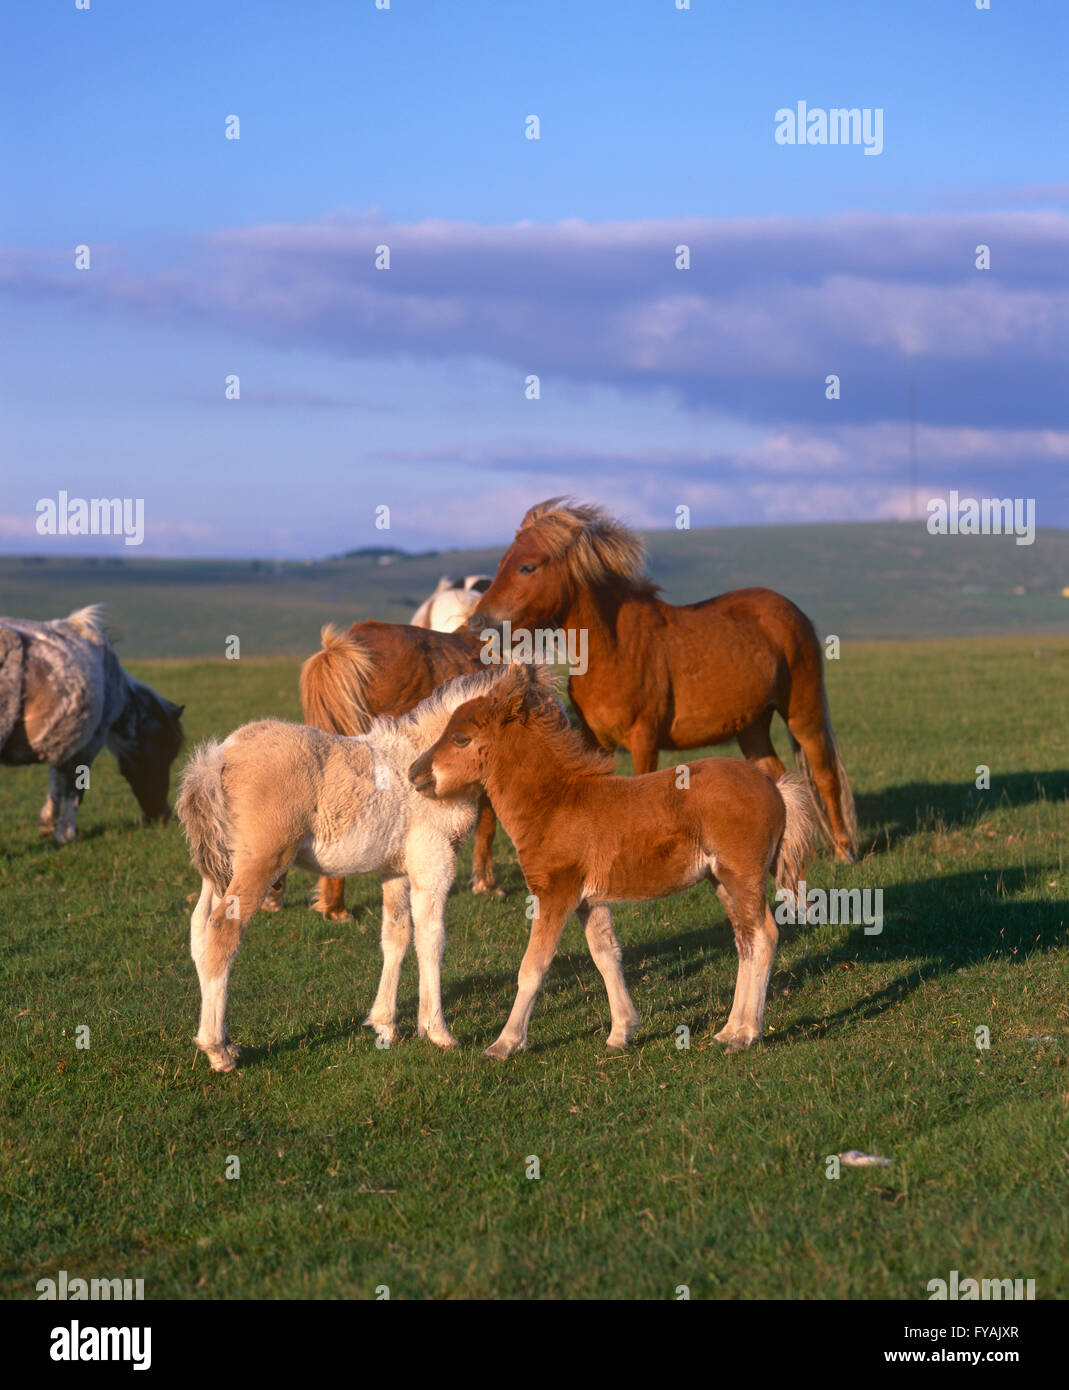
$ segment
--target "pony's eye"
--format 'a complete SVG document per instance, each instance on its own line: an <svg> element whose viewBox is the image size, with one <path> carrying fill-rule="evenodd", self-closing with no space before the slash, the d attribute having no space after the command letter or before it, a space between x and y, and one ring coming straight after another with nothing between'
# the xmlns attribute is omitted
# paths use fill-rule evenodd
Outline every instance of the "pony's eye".
<svg viewBox="0 0 1069 1390"><path fill-rule="evenodd" d="M470 739L467 735L458 732L454 734L452 740L457 747L465 747L470 743Z"/></svg>
<svg viewBox="0 0 1069 1390"><path fill-rule="evenodd" d="M518 569L518 573L522 575L528 575L532 574L536 571L537 567L535 564L527 563L519 566Z"/></svg>

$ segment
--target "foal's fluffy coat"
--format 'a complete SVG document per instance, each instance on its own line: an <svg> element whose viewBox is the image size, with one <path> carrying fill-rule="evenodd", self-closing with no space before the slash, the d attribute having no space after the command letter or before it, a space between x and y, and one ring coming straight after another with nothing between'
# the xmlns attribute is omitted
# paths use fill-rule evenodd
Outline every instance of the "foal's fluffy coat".
<svg viewBox="0 0 1069 1390"><path fill-rule="evenodd" d="M193 862L203 877L201 896L191 917L191 951L200 979L202 1006L197 1042L216 1071L233 1071L240 1050L227 1037L225 1014L229 970L247 927L274 881L293 865L333 877L378 871L384 886L382 938L383 970L376 999L366 1021L388 1042L394 1038L397 988L402 961L414 931L420 973L419 1032L441 1047L456 1047L442 1014L440 984L446 898L455 873L457 850L471 831L477 815L477 793L434 803L419 795L407 780L410 763L439 738L455 709L468 700L488 694L502 673L492 670L455 678L401 718L378 718L364 736L348 737L272 719L241 726L221 744L212 739L198 747L185 771L176 808L189 840Z"/></svg>

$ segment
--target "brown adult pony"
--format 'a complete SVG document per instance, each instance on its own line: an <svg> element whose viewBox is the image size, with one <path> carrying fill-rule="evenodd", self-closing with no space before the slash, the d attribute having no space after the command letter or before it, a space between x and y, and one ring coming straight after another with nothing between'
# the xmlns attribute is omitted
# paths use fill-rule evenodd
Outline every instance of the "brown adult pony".
<svg viewBox="0 0 1069 1390"><path fill-rule="evenodd" d="M587 671L570 675L569 694L590 742L608 751L625 745L639 775L656 770L659 749L687 749L737 738L742 753L776 781L785 773L768 733L776 711L786 722L798 768L816 794L819 823L839 858L850 863L857 857L858 836L853 799L831 725L824 682L822 648L811 621L785 596L764 588L739 589L695 604L671 605L658 598L659 590L643 573L646 550L635 533L597 507L567 504L559 497L531 507L468 624L474 632L497 630L506 618L514 629L559 628L588 635Z"/></svg>
<svg viewBox="0 0 1069 1390"><path fill-rule="evenodd" d="M408 625L369 620L353 624L345 634L328 624L321 629L322 650L305 661L299 681L304 723L329 732L352 736L366 733L376 716L398 717L409 712L448 679L489 669L480 659L480 645L469 632L441 633ZM475 837L472 892L504 896L495 886L491 847L498 822L486 798L481 801ZM329 920L350 920L344 904L344 878L320 877L314 907ZM265 906L270 910L280 905L282 889L276 884Z"/></svg>

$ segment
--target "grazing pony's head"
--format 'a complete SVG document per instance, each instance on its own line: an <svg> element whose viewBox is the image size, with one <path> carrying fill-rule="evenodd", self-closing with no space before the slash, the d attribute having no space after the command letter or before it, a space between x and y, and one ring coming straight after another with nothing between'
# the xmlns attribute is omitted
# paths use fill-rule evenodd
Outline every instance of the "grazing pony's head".
<svg viewBox="0 0 1069 1390"><path fill-rule="evenodd" d="M570 725L556 677L544 666L511 663L498 675L490 692L463 703L455 710L438 741L411 764L408 778L417 790L432 797L472 796L485 787L491 767L511 756L509 737L519 729L536 730L553 750L555 770L559 771L562 758L570 775L603 774L613 768L612 760L601 754L588 751Z"/></svg>
<svg viewBox="0 0 1069 1390"><path fill-rule="evenodd" d="M129 683L129 699L123 714L111 730L108 743L118 762L120 771L133 791L141 809L143 822L157 821L166 822L171 815L168 798L170 768L183 743L181 720L184 706L174 704L147 686L130 678Z"/></svg>
<svg viewBox="0 0 1069 1390"><path fill-rule="evenodd" d="M552 498L531 508L525 515L514 540L500 562L496 576L467 622L474 632L497 627L507 618L514 627L559 626L579 590L655 592L655 587L643 573L646 556L645 547L636 533L596 506L574 504L563 498Z"/></svg>

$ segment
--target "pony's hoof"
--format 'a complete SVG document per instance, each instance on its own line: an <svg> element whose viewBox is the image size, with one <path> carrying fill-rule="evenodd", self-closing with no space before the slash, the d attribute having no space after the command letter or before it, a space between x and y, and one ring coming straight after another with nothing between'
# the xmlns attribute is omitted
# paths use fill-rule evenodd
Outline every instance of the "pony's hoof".
<svg viewBox="0 0 1069 1390"><path fill-rule="evenodd" d="M515 1051L522 1050L523 1046L514 1047L499 1038L496 1042L486 1049L482 1055L486 1058L496 1060L505 1060L512 1056Z"/></svg>
<svg viewBox="0 0 1069 1390"><path fill-rule="evenodd" d="M730 1031L726 1028L714 1035L713 1041L721 1043L727 1053L733 1053L745 1050L756 1040L756 1035L742 1030Z"/></svg>
<svg viewBox="0 0 1069 1390"><path fill-rule="evenodd" d="M418 1038L427 1039L436 1046L444 1050L458 1049L460 1045L458 1041L445 1026L437 1026L431 1028L419 1023L418 1028Z"/></svg>
<svg viewBox="0 0 1069 1390"><path fill-rule="evenodd" d="M236 1070L241 1053L241 1048L233 1043L228 1043L220 1045L202 1048L208 1058L212 1071L219 1073L229 1073Z"/></svg>
<svg viewBox="0 0 1069 1390"><path fill-rule="evenodd" d="M387 1023L377 1023L369 1015L364 1021L363 1026L374 1030L381 1047L388 1048L396 1041L398 1036L394 1025Z"/></svg>
<svg viewBox="0 0 1069 1390"><path fill-rule="evenodd" d="M472 878L471 889L473 895L487 895L495 898L499 900L504 900L505 896L504 891L495 885L484 880Z"/></svg>
<svg viewBox="0 0 1069 1390"><path fill-rule="evenodd" d="M337 922L350 922L354 920L352 915L346 908L334 908L326 909L313 902L312 909L328 921Z"/></svg>
<svg viewBox="0 0 1069 1390"><path fill-rule="evenodd" d="M628 1035L614 1036L611 1032L606 1041L607 1050L622 1051L626 1049L628 1045L629 1039Z"/></svg>
<svg viewBox="0 0 1069 1390"><path fill-rule="evenodd" d="M266 912L273 913L280 911L284 905L284 895L281 893L269 892L265 898L261 910Z"/></svg>
<svg viewBox="0 0 1069 1390"><path fill-rule="evenodd" d="M38 828L39 837L44 838L50 838L54 833L54 823L50 823L40 822Z"/></svg>

